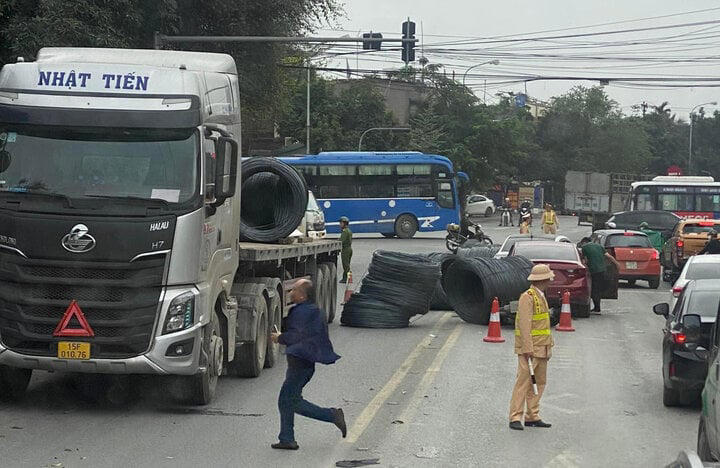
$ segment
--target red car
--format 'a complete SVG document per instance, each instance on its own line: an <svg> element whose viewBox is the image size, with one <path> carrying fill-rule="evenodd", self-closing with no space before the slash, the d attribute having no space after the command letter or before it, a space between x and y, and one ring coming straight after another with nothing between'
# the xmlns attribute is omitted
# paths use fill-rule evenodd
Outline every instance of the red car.
<svg viewBox="0 0 720 468"><path fill-rule="evenodd" d="M604 247L619 263L619 279L627 280L628 284L634 285L637 280L648 280L649 288L658 289L661 279L660 253L653 247L648 237L643 232L628 230L596 230L590 238Z"/></svg>
<svg viewBox="0 0 720 468"><path fill-rule="evenodd" d="M548 304L551 308L561 306L562 296L565 291L570 291L571 312L579 317L588 317L590 309L590 278L586 267L582 262L576 246L572 243L548 241L536 241L530 242L522 241L514 244L509 255L519 255L527 258L536 264L547 264L556 276L545 293Z"/></svg>

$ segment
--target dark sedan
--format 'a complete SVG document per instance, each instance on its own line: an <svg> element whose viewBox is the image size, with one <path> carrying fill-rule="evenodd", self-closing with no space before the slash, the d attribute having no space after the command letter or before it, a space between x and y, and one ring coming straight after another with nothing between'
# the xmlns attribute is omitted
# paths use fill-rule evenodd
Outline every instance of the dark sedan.
<svg viewBox="0 0 720 468"><path fill-rule="evenodd" d="M656 314L664 316L666 320L663 330L663 402L665 406L675 406L696 401L702 391L707 374L707 351L710 345L712 330L720 303L720 290L717 286L717 280L693 280L685 286L672 311L667 303L656 304L653 309Z"/></svg>

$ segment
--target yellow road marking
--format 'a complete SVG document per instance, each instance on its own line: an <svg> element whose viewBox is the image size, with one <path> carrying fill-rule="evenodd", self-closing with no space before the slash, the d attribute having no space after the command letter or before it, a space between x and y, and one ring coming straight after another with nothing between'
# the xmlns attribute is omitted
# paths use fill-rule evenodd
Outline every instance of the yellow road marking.
<svg viewBox="0 0 720 468"><path fill-rule="evenodd" d="M415 348L378 393L363 410L350 428L345 441L348 443L355 443L363 433L374 418L379 410L394 392L407 375L414 363L420 355L432 341L437 330L452 316L452 312L446 312L438 321L431 331Z"/></svg>
<svg viewBox="0 0 720 468"><path fill-rule="evenodd" d="M420 402L424 400L424 396L429 388L432 384L444 361L447 357L450 351L455 345L463 328L463 324L459 323L443 345L424 375L413 394L412 399L399 418L406 423L403 427L407 427L408 423L419 405Z"/></svg>

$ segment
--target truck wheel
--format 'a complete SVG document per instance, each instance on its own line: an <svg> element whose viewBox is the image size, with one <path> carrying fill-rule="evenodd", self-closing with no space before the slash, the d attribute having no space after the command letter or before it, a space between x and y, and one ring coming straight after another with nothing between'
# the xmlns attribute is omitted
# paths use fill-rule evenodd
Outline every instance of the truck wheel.
<svg viewBox="0 0 720 468"><path fill-rule="evenodd" d="M328 316L328 323L332 323L336 315L337 307L337 294L338 290L337 271L337 267L334 263L330 263L330 277L332 286L332 290L330 296L330 304Z"/></svg>
<svg viewBox="0 0 720 468"><path fill-rule="evenodd" d="M233 370L236 375L243 377L255 377L259 376L265 364L265 358L267 350L268 333L268 316L267 303L263 294L258 294L254 296L253 309L257 315L255 335L256 338L254 342L243 343L237 347L232 365ZM248 312L252 317L252 310Z"/></svg>
<svg viewBox="0 0 720 468"><path fill-rule="evenodd" d="M222 372L224 359L224 343L221 334L221 329L219 320L216 311L213 310L210 322L204 327L202 341L200 357L200 365L205 367L205 371L193 376L188 377L190 389L189 396L189 403L196 405L207 405L212 401L215 395L217 386L218 379Z"/></svg>
<svg viewBox="0 0 720 468"><path fill-rule="evenodd" d="M273 326L274 324L279 331L281 328L281 317L282 313L280 305L281 301L279 294L276 293L270 301L268 315L269 321L268 334L273 331ZM268 335L267 341L267 347L264 365L265 368L272 368L276 364L280 357L280 343L274 343L270 340Z"/></svg>
<svg viewBox="0 0 720 468"><path fill-rule="evenodd" d="M713 456L711 452L708 439L704 421L701 416L698 430L697 449L697 453L700 458L702 462L715 462L716 460Z"/></svg>
<svg viewBox="0 0 720 468"><path fill-rule="evenodd" d="M571 311L573 315L579 318L588 318L590 315L590 304L575 304L571 306Z"/></svg>
<svg viewBox="0 0 720 468"><path fill-rule="evenodd" d="M412 215L407 214L403 214L396 219L395 226L395 232L397 236L402 239L408 239L413 237L417 231L418 227L418 223Z"/></svg>
<svg viewBox="0 0 720 468"><path fill-rule="evenodd" d="M650 289L658 289L660 284L660 278L658 275L658 277L648 280L648 284Z"/></svg>
<svg viewBox="0 0 720 468"><path fill-rule="evenodd" d="M663 405L667 407L674 407L679 405L680 401L680 395L678 391L663 386Z"/></svg>
<svg viewBox="0 0 720 468"><path fill-rule="evenodd" d="M18 400L23 396L29 384L32 374L32 369L17 368L1 365L0 366L0 400Z"/></svg>

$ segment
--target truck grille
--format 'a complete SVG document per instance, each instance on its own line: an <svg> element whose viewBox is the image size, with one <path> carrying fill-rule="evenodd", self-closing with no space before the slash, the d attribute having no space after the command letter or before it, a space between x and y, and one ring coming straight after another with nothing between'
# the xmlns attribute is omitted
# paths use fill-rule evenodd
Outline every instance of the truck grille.
<svg viewBox="0 0 720 468"><path fill-rule="evenodd" d="M26 354L44 356L57 356L57 343L69 338L54 338L52 333L72 300L77 301L95 334L93 338L70 338L74 341L90 341L92 358L119 358L137 356L149 348L153 332L165 265L165 256L160 255L127 263L61 261L28 259L0 251L0 342L9 349Z"/></svg>

